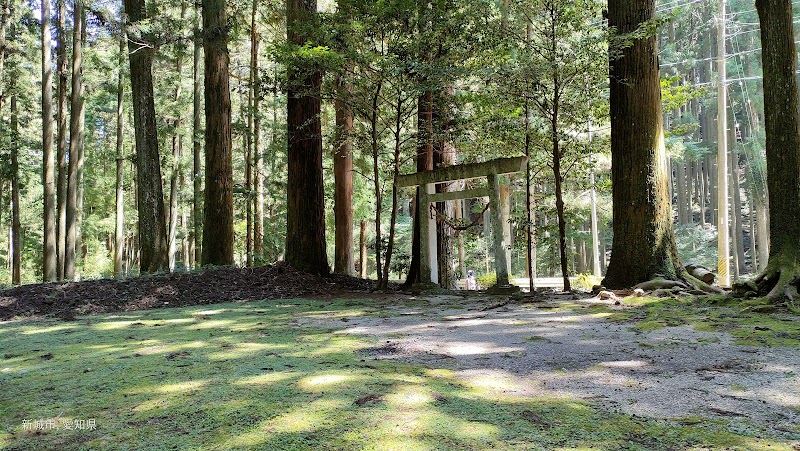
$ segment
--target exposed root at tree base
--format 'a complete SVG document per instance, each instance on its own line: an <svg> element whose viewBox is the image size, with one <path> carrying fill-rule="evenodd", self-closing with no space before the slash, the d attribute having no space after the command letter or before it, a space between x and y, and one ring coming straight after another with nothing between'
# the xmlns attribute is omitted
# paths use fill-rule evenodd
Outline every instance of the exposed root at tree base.
<svg viewBox="0 0 800 451"><path fill-rule="evenodd" d="M795 304L800 298L800 268L793 265L771 265L752 281L734 285L732 294L736 297L743 298L751 298L764 297L770 304L777 305L784 305L789 309L795 312L800 312L800 309Z"/></svg>

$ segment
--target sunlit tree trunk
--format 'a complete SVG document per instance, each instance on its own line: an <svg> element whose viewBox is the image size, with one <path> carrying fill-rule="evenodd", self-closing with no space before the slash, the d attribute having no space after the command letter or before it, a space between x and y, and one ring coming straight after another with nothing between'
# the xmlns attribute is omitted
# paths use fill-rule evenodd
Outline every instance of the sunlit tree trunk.
<svg viewBox="0 0 800 451"><path fill-rule="evenodd" d="M349 90L344 79L341 75L337 80L338 96L334 103L336 115L336 149L333 162L335 183L334 203L335 223L335 248L334 273L351 275L355 274L353 248L353 210L352 206L353 186L353 162L352 145L353 113L347 105L347 99L341 98L348 95Z"/></svg>
<svg viewBox="0 0 800 451"><path fill-rule="evenodd" d="M658 274L671 278L678 276L680 265L676 250L670 201L668 197L668 173L663 131L661 96L656 38L652 36L636 40L630 47L625 48L619 58L611 61L610 80L613 222L614 239L611 257L604 283L607 288L626 288L648 280ZM617 29L619 33L631 33L655 16L655 0L610 0L608 6L609 26Z"/></svg>
<svg viewBox="0 0 800 451"><path fill-rule="evenodd" d="M132 27L128 34L128 42L132 97L133 101L137 176L137 189L138 227L140 258L140 272L151 273L168 269L168 252L166 223L155 111L154 106L152 67L154 55L154 49L148 36L142 34L138 27L149 19L144 0L125 0L125 8Z"/></svg>
<svg viewBox="0 0 800 451"><path fill-rule="evenodd" d="M57 278L61 281L64 277L64 266L66 238L66 211L67 197L66 188L68 167L67 162L67 135L68 131L67 118L67 55L68 35L66 31L66 0L58 0L57 45L57 76L58 80L57 97L57 127L58 131L56 144L57 162L57 184L56 188L57 206Z"/></svg>
<svg viewBox="0 0 800 451"><path fill-rule="evenodd" d="M42 170L43 200L43 281L47 282L57 280L57 252L56 247L57 239L55 169L53 119L52 111L53 103L52 82L53 84L51 56L50 0L42 0L41 6L42 54L42 138L43 160Z"/></svg>
<svg viewBox="0 0 800 451"><path fill-rule="evenodd" d="M123 107L124 93L124 76L123 65L125 60L126 46L126 38L123 32L120 39L119 56L119 69L117 91L116 143L116 181L115 214L114 269L114 275L118 277L123 274L124 221L124 192L123 185L124 163L123 125L124 113Z"/></svg>
<svg viewBox="0 0 800 451"><path fill-rule="evenodd" d="M768 296L773 299L797 298L800 281L800 194L800 117L798 111L798 84L796 76L797 65L791 0L755 0L761 26L761 34L766 135L767 180L769 198L770 246L769 261L766 270L755 280L771 288Z"/></svg>
<svg viewBox="0 0 800 451"><path fill-rule="evenodd" d="M201 67L202 59L201 20L200 7L198 4L195 9L195 24L193 48L193 126L192 130L193 154L193 188L192 219L193 223L192 238L194 245L194 253L193 258L196 266L200 264L202 251L203 198L202 187L203 178L202 169L202 124L201 120L202 106L201 102L203 93L202 92Z"/></svg>
<svg viewBox="0 0 800 451"><path fill-rule="evenodd" d="M84 103L82 73L82 49L83 7L81 2L76 2L73 11L73 37L72 74L72 83L70 117L70 134L69 157L67 184L66 223L64 270L64 278L70 280L75 278L77 236L78 231L79 199L79 169L82 164L82 151L84 128Z"/></svg>

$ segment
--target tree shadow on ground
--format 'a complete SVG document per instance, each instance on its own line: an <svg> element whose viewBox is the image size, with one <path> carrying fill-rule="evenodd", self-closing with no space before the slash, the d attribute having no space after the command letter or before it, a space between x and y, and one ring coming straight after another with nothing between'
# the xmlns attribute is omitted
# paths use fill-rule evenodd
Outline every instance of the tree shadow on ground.
<svg viewBox="0 0 800 451"><path fill-rule="evenodd" d="M0 386L0 449L395 449L616 449L755 448L789 449L786 442L757 438L727 430L725 422L662 421L611 413L574 400L509 395L500 384L475 384L456 376L450 369L369 357L363 350L382 345L368 338L332 333L332 328L309 327L305 320L323 317L335 320L384 314L374 301L344 300L326 302L297 299L88 316L72 321L20 321L0 324ZM65 429L68 420L95 419L96 429ZM57 428L31 429L24 420L52 420Z"/></svg>

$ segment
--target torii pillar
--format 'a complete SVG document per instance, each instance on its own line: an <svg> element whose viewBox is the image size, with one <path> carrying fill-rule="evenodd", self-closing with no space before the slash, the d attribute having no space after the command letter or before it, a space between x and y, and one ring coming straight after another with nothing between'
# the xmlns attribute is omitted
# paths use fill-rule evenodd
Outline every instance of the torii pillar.
<svg viewBox="0 0 800 451"><path fill-rule="evenodd" d="M511 244L504 233L499 175L510 174L522 171L527 163L527 157L513 157L493 160L481 163L472 163L453 166L399 176L396 182L398 187L418 186L420 219L418 218L420 226L420 284L425 285L438 284L438 269L436 245L436 224L430 213L430 203L442 201L482 197L489 197L493 244L495 255L495 267L497 282L489 291L504 293L518 291L517 287L512 286L509 281L509 262L507 258L507 252ZM435 193L435 184L444 182L485 177L488 183L488 187L455 192Z"/></svg>

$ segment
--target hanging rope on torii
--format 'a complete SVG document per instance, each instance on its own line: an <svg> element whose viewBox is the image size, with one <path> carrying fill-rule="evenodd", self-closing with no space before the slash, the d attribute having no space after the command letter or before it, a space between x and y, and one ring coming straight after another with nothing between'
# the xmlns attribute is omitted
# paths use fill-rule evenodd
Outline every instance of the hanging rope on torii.
<svg viewBox="0 0 800 451"><path fill-rule="evenodd" d="M470 223L465 225L463 221L459 223L456 219L451 219L446 215L438 210L438 208L433 204L430 205L430 212L433 216L431 218L448 226L457 233L467 230L479 224L481 216L489 209L490 204L488 202L477 218Z"/></svg>
<svg viewBox="0 0 800 451"><path fill-rule="evenodd" d="M499 176L523 171L527 162L527 156L497 159L480 163L469 163L398 176L397 187L407 187L416 186L421 213L430 211L430 204L434 202L484 197L488 197L491 212L490 221L492 225L497 283L492 289L503 291L512 291L516 288L509 283L509 273L506 252L510 245L503 233ZM436 246L436 232L435 219L429 214L422 214L420 220L420 282L425 285L438 283L438 262ZM435 193L435 184L483 177L487 178L487 187L453 192Z"/></svg>

